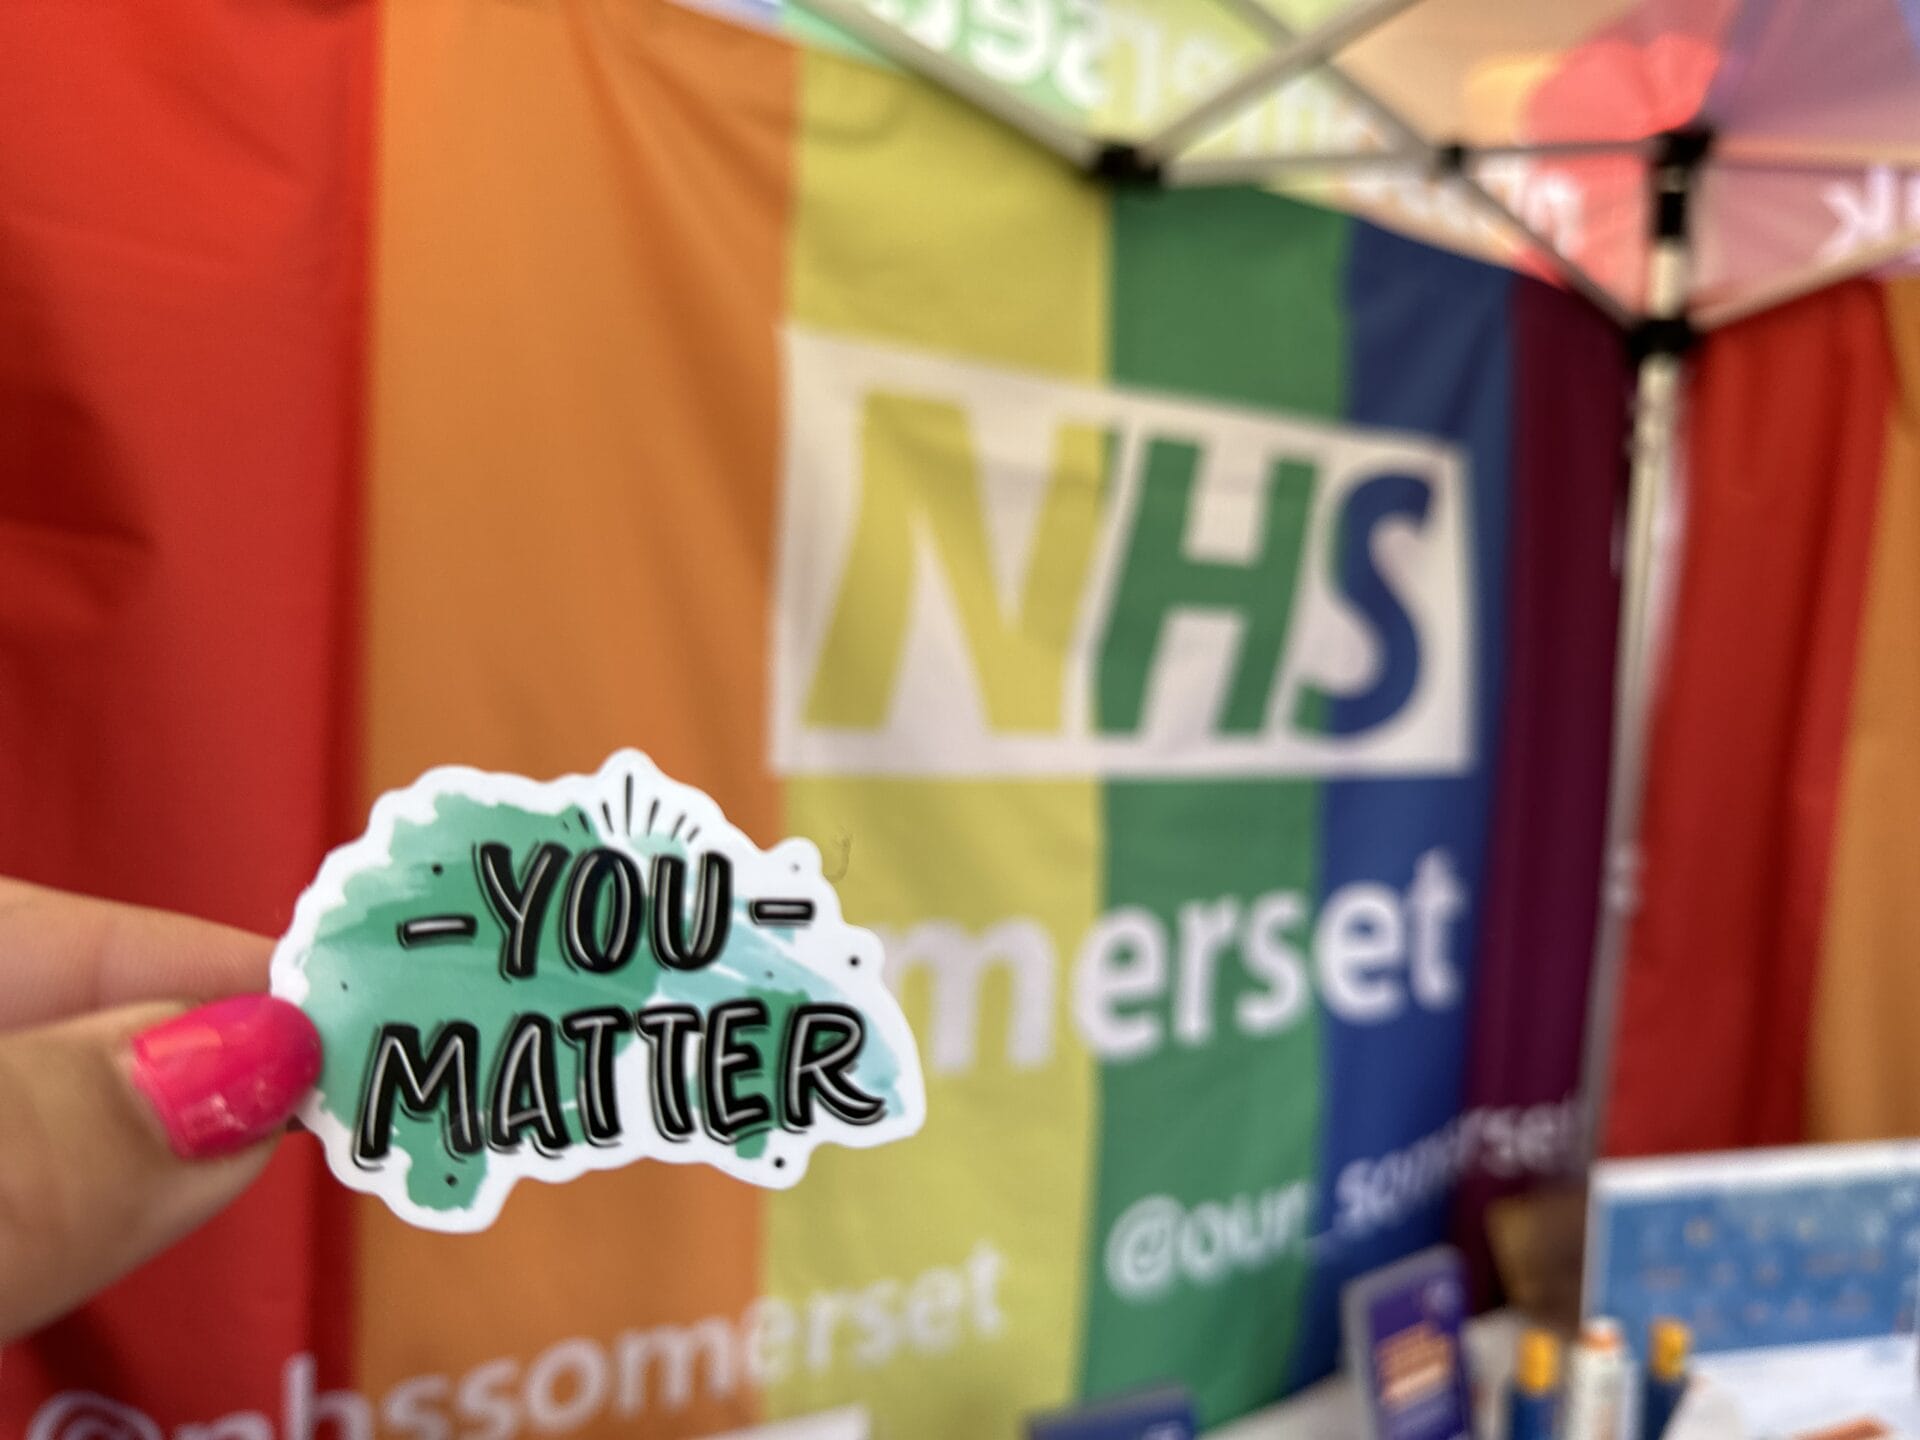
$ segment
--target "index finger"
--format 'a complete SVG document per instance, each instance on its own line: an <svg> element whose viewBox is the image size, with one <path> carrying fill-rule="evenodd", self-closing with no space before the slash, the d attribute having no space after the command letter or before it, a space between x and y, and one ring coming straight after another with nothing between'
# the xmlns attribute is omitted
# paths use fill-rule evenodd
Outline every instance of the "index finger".
<svg viewBox="0 0 1920 1440"><path fill-rule="evenodd" d="M199 1001L266 988L272 942L242 930L165 912L78 896L13 880L0 881L0 1031L35 1026L101 1009L152 1000Z"/></svg>

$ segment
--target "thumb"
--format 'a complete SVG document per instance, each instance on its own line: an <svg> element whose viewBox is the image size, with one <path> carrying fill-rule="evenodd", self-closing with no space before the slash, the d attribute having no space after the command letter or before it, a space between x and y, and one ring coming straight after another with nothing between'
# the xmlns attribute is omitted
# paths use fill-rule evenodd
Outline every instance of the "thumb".
<svg viewBox="0 0 1920 1440"><path fill-rule="evenodd" d="M270 996L227 998L185 1013L151 1005L104 1012L52 1026L0 1036L0 1342L56 1318L135 1265L196 1228L229 1203L263 1168L289 1114L319 1073L320 1043L312 1025L298 1008Z"/></svg>

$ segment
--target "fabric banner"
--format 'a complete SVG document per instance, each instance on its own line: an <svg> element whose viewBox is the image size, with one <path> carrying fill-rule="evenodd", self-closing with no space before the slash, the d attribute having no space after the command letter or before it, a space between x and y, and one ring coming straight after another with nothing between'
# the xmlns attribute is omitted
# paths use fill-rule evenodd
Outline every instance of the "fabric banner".
<svg viewBox="0 0 1920 1440"><path fill-rule="evenodd" d="M928 1068L928 1125L904 1146L818 1155L802 1187L767 1196L707 1171L652 1165L520 1190L483 1236L432 1236L332 1190L296 1140L282 1182L105 1302L0 1361L0 1430L54 1440L74 1395L126 1407L135 1436L698 1435L854 1403L881 1436L1014 1437L1029 1412L1159 1379L1191 1385L1209 1424L1247 1411L1329 1368L1343 1279L1444 1236L1463 1174L1485 1193L1567 1164L1578 1009L1587 963L1611 634L1610 522L1622 465L1623 354L1605 323L1549 287L1269 193L1116 191L1078 178L969 109L898 75L659 2L496 6L417 0L281 33L320 77L234 165L257 165L262 222L305 287L287 298L222 269L236 311L316 317L313 335L281 332L327 382L259 399L257 352L190 335L113 363L166 372L175 430L153 421L156 463L102 471L98 492L129 491L110 522L39 510L34 474L80 475L77 451L9 457L5 534L41 571L4 570L0 755L33 827L6 822L4 864L22 875L278 928L308 871L376 793L450 761L550 777L632 744L715 798L756 841L811 836L855 921L878 930ZM38 424L138 412L92 361L51 345L18 361L5 397ZM125 121L184 164L220 117L173 114L147 55ZM70 194L46 160L40 209L5 232L29 270L5 295L16 328ZM164 868L111 851L88 818L119 793L116 765L143 777L141 838ZM159 563L172 581L111 590L96 531ZM244 48L258 12L207 2L176 22ZM159 268L219 245L141 217ZM143 292L116 323L161 327L170 312ZM156 721L131 725L118 688L132 677ZM178 436L207 427L219 465ZM174 362L204 349L204 389ZM76 274L84 293L125 245Z"/></svg>
<svg viewBox="0 0 1920 1440"><path fill-rule="evenodd" d="M0 13L0 551L0 873L278 933L325 849L359 812L356 574L373 17L363 6L287 9L199 3L157 11L30 0ZM24 1435L43 1398L108 1390L171 1422L257 1407L278 1412L282 1369L296 1355L338 1374L352 1362L346 1314L353 1281L349 1206L312 1146L284 1145L264 1178L226 1215L35 1341L0 1354L0 1434ZM34 1434L86 1433L83 1407ZM0 1156L0 1190L18 1180Z"/></svg>
<svg viewBox="0 0 1920 1440"><path fill-rule="evenodd" d="M1913 734L1912 638L1920 597L1911 579L1920 461L1920 285L1906 281L1841 286L1717 334L1698 353L1692 390L1687 545L1652 751L1645 842L1645 893L1624 986L1608 1147L1623 1154L1908 1135L1919 1125L1911 1037L1916 995L1907 960L1920 918L1911 882L1920 842L1913 813L1920 745Z"/></svg>

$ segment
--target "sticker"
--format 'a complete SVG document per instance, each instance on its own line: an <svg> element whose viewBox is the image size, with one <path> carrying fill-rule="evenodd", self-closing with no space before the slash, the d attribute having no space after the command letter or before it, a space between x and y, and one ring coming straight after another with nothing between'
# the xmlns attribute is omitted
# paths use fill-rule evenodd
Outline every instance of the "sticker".
<svg viewBox="0 0 1920 1440"><path fill-rule="evenodd" d="M376 801L365 836L329 854L272 957L272 992L303 1007L324 1039L323 1073L300 1112L339 1178L422 1228L463 1233L487 1228L520 1177L556 1182L645 1159L709 1164L736 1178L774 1189L796 1184L820 1142L867 1148L915 1134L924 1119L924 1086L913 1036L883 977L883 953L873 933L847 924L812 843L792 838L764 852L725 819L716 803L629 749L612 756L597 774L543 782L460 767L439 768Z"/></svg>

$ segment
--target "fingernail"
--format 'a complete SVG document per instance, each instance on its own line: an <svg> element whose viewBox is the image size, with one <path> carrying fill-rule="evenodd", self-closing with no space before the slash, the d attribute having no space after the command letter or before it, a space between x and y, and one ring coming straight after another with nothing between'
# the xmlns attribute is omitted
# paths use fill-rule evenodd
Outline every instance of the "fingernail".
<svg viewBox="0 0 1920 1440"><path fill-rule="evenodd" d="M250 995L215 1001L136 1034L131 1043L131 1070L134 1083L160 1117L175 1153L186 1159L207 1158L240 1150L283 1129L286 1119L320 1073L321 1051L318 1033L298 1007L272 996Z"/></svg>

